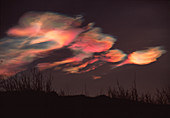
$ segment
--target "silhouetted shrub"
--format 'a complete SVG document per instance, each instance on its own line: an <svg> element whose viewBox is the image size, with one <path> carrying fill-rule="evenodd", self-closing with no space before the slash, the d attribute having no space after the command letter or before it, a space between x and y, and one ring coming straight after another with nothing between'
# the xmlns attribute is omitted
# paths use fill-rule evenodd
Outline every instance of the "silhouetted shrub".
<svg viewBox="0 0 170 118"><path fill-rule="evenodd" d="M156 91L156 102L159 104L170 104L170 85L169 87L163 88L159 90L158 88Z"/></svg>
<svg viewBox="0 0 170 118"><path fill-rule="evenodd" d="M52 80L52 76L50 75L46 76L45 74L41 74L43 73L37 70L39 69L34 68L34 69L29 70L25 72L22 72L18 73L15 75L9 78L2 81L1 80L0 88L1 86L1 90L9 92L10 91L39 91L50 92L54 89L52 89L52 83L51 85Z"/></svg>
<svg viewBox="0 0 170 118"><path fill-rule="evenodd" d="M136 87L136 83L135 80L131 89L125 89L124 87L120 86L119 82L117 80L117 85L116 87L112 87L112 89L110 86L107 92L107 96L111 97L109 98L114 98L125 99L135 101L147 103L158 104L170 104L170 87L159 89L161 90L157 89L155 94L153 95L150 93L145 93L139 94Z"/></svg>

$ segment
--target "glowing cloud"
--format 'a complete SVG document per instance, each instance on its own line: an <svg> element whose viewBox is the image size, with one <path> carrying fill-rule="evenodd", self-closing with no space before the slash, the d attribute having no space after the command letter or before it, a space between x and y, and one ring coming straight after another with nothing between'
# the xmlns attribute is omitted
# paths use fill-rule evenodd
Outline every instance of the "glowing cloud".
<svg viewBox="0 0 170 118"><path fill-rule="evenodd" d="M8 37L0 39L0 75L13 75L18 72L25 70L29 64L38 59L48 57L51 51L66 48L72 51L73 53L72 57L66 58L59 61L39 63L35 66L39 68L40 70L44 70L49 68L60 69L69 73L76 73L87 72L93 70L99 66L106 62L116 63L119 62L116 66L120 66L126 64L137 64L141 65L150 63L156 61L156 59L162 55L165 51L158 47L149 48L148 50L141 51L137 51L130 54L128 56L118 49L113 49L113 46L116 40L116 39L109 35L102 33L100 28L93 27L93 23L89 23L87 26L83 27L81 26L82 20L82 16L70 17L63 15L55 13L48 13L50 12L43 13L35 12L31 12L24 15L19 21L19 25L16 26L9 29L7 32ZM98 79L101 77L94 77L94 79Z"/></svg>
<svg viewBox="0 0 170 118"><path fill-rule="evenodd" d="M129 62L130 63L137 64L141 65L148 64L157 60L158 56L159 58L164 52L165 54L165 50L162 50L161 47L153 47L155 48L150 48L146 50L133 52L133 53L128 56Z"/></svg>
<svg viewBox="0 0 170 118"><path fill-rule="evenodd" d="M167 51L164 50L160 47L153 47L145 50L132 52L132 53L128 55L128 59L127 59L123 62L115 66L121 66L127 64L133 64L142 65L149 64L156 61L157 59L158 58Z"/></svg>

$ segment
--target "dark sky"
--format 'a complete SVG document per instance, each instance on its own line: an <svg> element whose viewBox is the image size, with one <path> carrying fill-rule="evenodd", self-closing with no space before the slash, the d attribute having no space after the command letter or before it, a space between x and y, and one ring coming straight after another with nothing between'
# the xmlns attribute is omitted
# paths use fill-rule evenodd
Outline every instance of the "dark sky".
<svg viewBox="0 0 170 118"><path fill-rule="evenodd" d="M170 2L161 0L153 1L140 1L136 0L126 1L110 1L112 0L104 1L99 0L88 2L90 1L74 0L10 0L1 0L0 21L0 36L1 38L5 36L5 32L11 27L16 25L20 17L25 13L31 11L45 11L56 12L64 14L71 16L75 16L80 14L84 16L85 20L85 24L91 22L95 22L95 26L101 27L104 33L112 35L117 39L116 43L114 47L122 50L126 53L130 53L137 50L142 50L148 48L146 47L163 46L167 52L167 53L161 56L158 61L150 64L141 66L137 65L127 65L111 70L110 69L109 63L102 66L93 71L87 73L79 74L71 74L67 75L63 72L59 71L53 73L55 76L54 84L56 89L64 89L68 92L73 93L83 92L85 87L89 94L98 94L111 86L115 85L117 79L124 87L131 87L133 81L135 77L135 71L136 75L137 88L142 91L152 91L157 88L166 87L164 86L170 85L170 74L169 72L170 68L169 64L170 55L169 53L170 49L169 45L170 41L170 33L167 31L170 31ZM61 50L59 54L63 56L61 57L66 57L69 52L65 52L65 50ZM93 80L92 77L94 75L103 75L101 79L97 80ZM53 59L57 57L51 57Z"/></svg>

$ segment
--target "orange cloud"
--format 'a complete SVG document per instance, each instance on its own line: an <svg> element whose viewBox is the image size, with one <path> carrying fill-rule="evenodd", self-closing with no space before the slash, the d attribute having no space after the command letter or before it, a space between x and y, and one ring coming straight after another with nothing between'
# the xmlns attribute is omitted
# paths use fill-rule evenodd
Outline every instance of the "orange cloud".
<svg viewBox="0 0 170 118"><path fill-rule="evenodd" d="M131 63L141 65L148 64L153 62L157 60L157 58L159 58L164 52L165 54L165 50L161 49L161 47L152 47L154 48L150 48L146 50L138 51L131 53L128 57L129 63Z"/></svg>

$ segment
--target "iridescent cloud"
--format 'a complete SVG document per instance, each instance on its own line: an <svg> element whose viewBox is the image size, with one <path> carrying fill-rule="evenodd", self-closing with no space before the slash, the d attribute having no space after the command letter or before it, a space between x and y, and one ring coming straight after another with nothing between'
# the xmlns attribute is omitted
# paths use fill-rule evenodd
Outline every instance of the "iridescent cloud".
<svg viewBox="0 0 170 118"><path fill-rule="evenodd" d="M66 48L73 52L73 56L59 61L45 63L39 63L35 66L42 70L50 68L61 69L70 73L78 73L90 71L103 64L102 62L112 62L110 63L121 62L115 66L120 66L126 64L137 64L141 65L148 64L152 62L156 61L156 59L162 55L165 51L159 47L154 47L147 50L134 52L128 55L122 51L118 49L113 49L113 46L116 40L116 39L111 36L107 34L102 33L100 28L94 27L92 23L90 23L86 26L82 27L81 25L82 21L82 16L71 17L55 13L51 13L47 12L43 13L35 12L30 12L22 16L17 26L10 28L7 32L7 37L0 40L0 75L13 75L16 73L27 69L27 65L36 60L40 58L48 57L50 51Z"/></svg>

